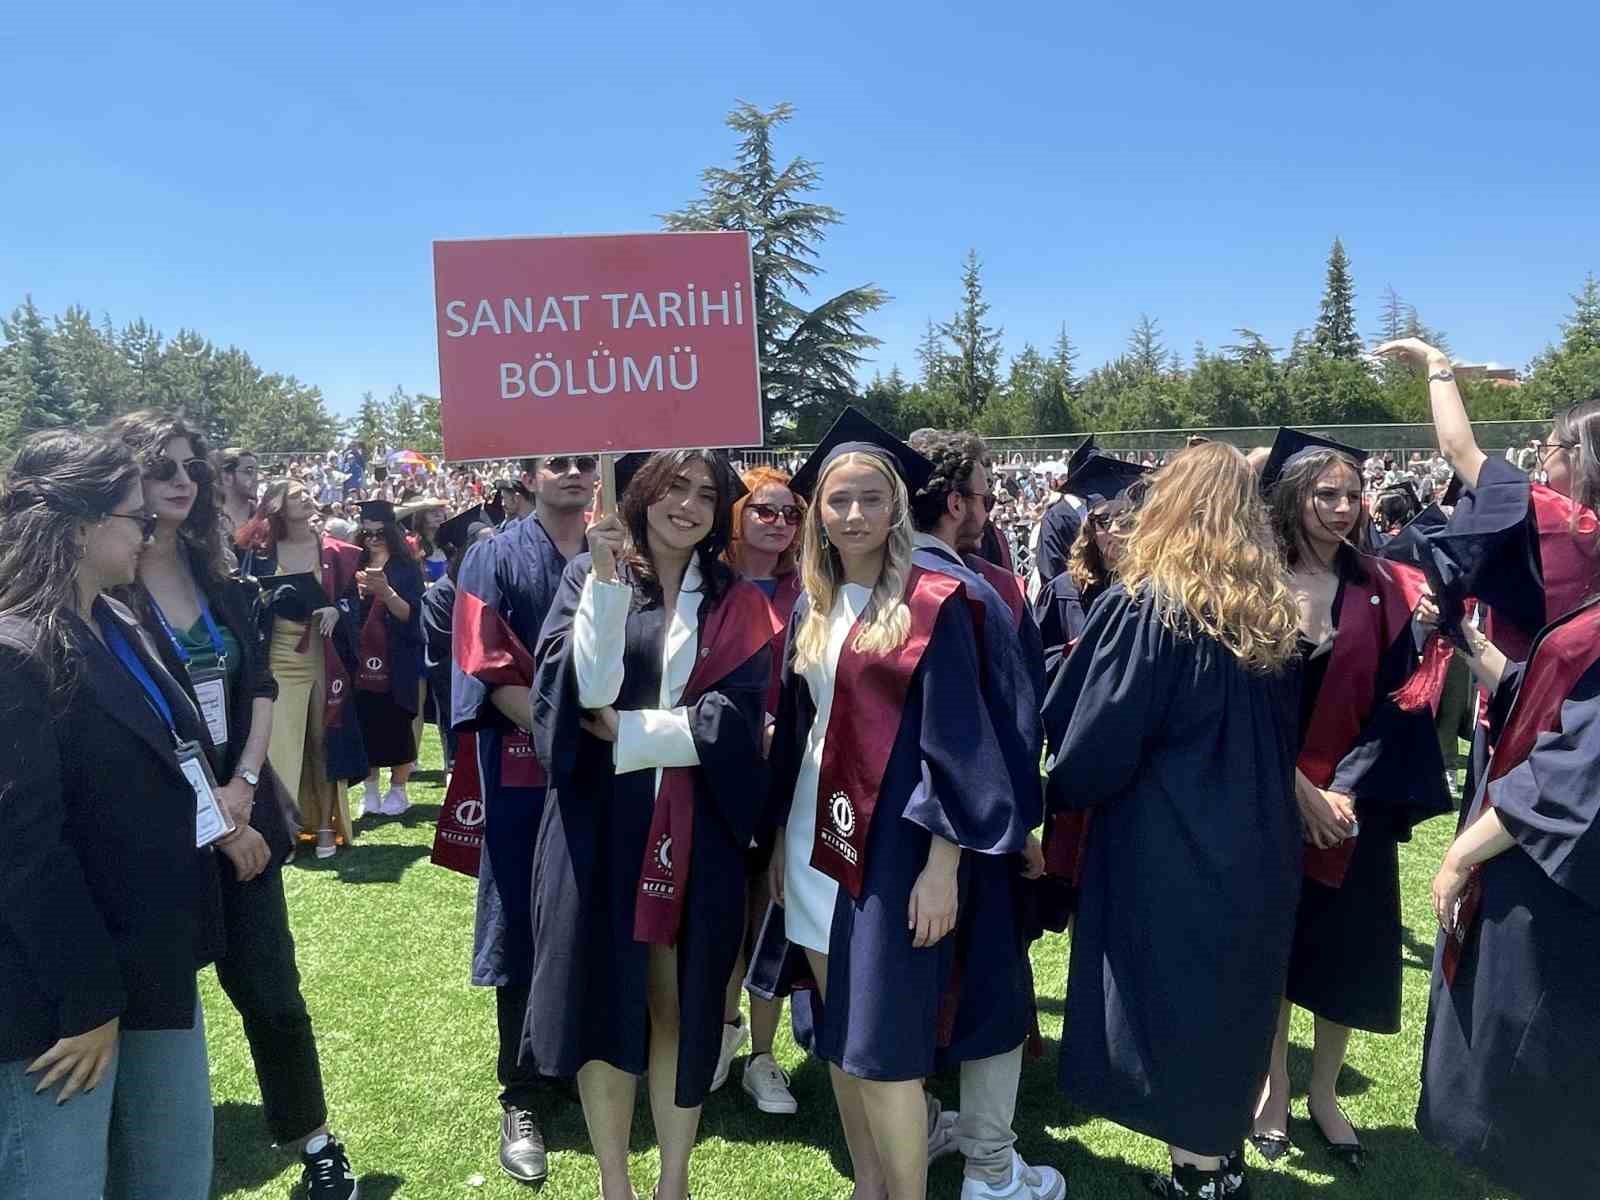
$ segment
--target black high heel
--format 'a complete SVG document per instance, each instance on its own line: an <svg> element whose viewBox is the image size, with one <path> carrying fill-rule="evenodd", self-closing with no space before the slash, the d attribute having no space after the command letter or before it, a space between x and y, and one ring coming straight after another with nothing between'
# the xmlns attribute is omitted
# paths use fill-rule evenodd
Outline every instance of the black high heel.
<svg viewBox="0 0 1600 1200"><path fill-rule="evenodd" d="M1292 1117L1286 1118L1284 1133L1252 1134L1248 1137L1250 1142L1268 1163L1274 1163L1288 1154L1293 1145L1291 1137Z"/></svg>
<svg viewBox="0 0 1600 1200"><path fill-rule="evenodd" d="M1308 1106L1308 1114L1312 1124L1329 1155L1353 1174L1360 1174L1364 1168L1365 1151L1359 1140L1354 1143L1332 1141ZM1340 1115L1354 1128L1347 1115L1339 1108Z"/></svg>

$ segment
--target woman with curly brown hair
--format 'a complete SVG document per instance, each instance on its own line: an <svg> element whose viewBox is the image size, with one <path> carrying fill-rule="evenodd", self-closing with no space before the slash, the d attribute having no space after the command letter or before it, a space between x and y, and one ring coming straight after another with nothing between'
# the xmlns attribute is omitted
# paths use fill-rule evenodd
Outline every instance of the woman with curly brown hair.
<svg viewBox="0 0 1600 1200"><path fill-rule="evenodd" d="M1073 940L1060 1068L1063 1090L1082 1107L1169 1143L1172 1171L1150 1180L1159 1195L1220 1200L1244 1187L1242 1152L1269 1054L1287 968L1300 880L1301 836L1294 803L1296 610L1253 473L1238 450L1212 442L1184 451L1154 475L1122 554L1118 583L1094 607L1080 643L1056 681L1044 713L1053 746L1047 800L1051 812L1093 808Z"/></svg>

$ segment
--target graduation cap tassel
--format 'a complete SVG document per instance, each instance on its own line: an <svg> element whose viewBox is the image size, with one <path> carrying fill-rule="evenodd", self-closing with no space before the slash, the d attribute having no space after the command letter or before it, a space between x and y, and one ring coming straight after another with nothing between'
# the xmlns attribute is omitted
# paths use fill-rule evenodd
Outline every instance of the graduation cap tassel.
<svg viewBox="0 0 1600 1200"><path fill-rule="evenodd" d="M1454 645L1436 629L1425 642L1419 666L1407 681L1391 695L1399 707L1405 712L1419 712L1425 706L1437 715L1445 681L1454 652Z"/></svg>

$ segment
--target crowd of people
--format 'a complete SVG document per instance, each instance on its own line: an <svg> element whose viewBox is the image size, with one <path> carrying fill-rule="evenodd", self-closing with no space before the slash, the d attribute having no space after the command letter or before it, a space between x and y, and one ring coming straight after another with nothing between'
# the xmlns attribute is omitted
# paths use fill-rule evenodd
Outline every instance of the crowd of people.
<svg viewBox="0 0 1600 1200"><path fill-rule="evenodd" d="M717 450L549 456L472 469L390 471L363 448L270 471L243 447L214 451L177 415L152 411L27 440L0 488L0 1194L20 1200L207 1196L212 1115L196 971L210 963L242 1017L274 1142L299 1153L311 1200L355 1200L360 1184L328 1114L313 1027L301 993L281 873L293 855L351 853L357 815L399 816L430 714L455 772L471 759L484 801L471 984L496 989L500 1167L528 1184L550 1173L540 1120L577 1093L605 1200L637 1200L627 1163L638 1082L644 1077L659 1154L656 1200L687 1200L702 1104L741 1068L746 1103L777 1119L800 1107L772 1050L785 1005L799 1045L827 1064L857 1200L922 1198L931 1160L963 1156L962 1200L1064 1200L1066 1178L1015 1150L1020 1068L1040 1048L1031 943L1070 933L1059 1086L1077 1106L1165 1143L1171 1164L1142 1183L1160 1197L1246 1197L1251 1173L1291 1152L1288 1018L1296 1005L1315 1016L1308 1119L1341 1170L1361 1172L1367 1153L1338 1096L1349 1039L1401 1029L1401 845L1424 820L1459 822L1429 897L1438 920L1416 1125L1427 1139L1528 1198L1580 1196L1600 1173L1600 1124L1580 1099L1597 1078L1600 711L1600 395L1559 416L1528 462L1487 456L1476 443L1446 356L1411 338L1380 349L1426 370L1440 455L1399 464L1296 429L1249 453L1203 438L1159 461L1128 461L1084 441L1058 480L1000 465L975 433L928 429L901 440L849 409L803 463L742 469ZM924 1082L945 1070L960 1075L959 1109L943 1110ZM1460 813L1451 792L1456 734L1473 744Z"/></svg>

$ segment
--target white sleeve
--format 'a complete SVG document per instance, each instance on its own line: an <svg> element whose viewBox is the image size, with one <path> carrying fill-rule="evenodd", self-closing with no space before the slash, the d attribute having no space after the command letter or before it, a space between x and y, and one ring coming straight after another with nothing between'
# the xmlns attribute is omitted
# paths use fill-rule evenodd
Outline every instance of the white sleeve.
<svg viewBox="0 0 1600 1200"><path fill-rule="evenodd" d="M698 752L691 733L688 708L681 707L672 709L632 710L618 712L618 728L615 746L615 770L618 774L650 768L689 767L699 765Z"/></svg>
<svg viewBox="0 0 1600 1200"><path fill-rule="evenodd" d="M631 598L631 588L624 584L598 582L591 573L585 582L573 623L573 651L580 706L587 709L598 709L615 703L623 681L623 651L626 634L626 620Z"/></svg>

